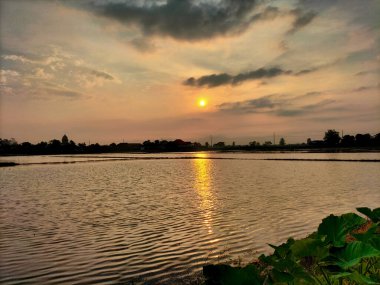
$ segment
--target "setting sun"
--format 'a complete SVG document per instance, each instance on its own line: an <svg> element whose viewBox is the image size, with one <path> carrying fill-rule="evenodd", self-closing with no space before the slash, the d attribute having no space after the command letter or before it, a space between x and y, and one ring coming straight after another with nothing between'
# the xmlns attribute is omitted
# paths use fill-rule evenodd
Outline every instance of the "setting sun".
<svg viewBox="0 0 380 285"><path fill-rule="evenodd" d="M207 101L204 99L200 99L198 102L199 107L205 107L207 105Z"/></svg>

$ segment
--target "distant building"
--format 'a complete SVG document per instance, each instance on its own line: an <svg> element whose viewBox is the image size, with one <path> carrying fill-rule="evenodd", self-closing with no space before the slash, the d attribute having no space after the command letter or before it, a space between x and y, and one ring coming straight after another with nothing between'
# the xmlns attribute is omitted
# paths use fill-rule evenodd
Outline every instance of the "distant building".
<svg viewBox="0 0 380 285"><path fill-rule="evenodd" d="M64 134L62 138L62 144L67 145L69 142L68 138L66 134Z"/></svg>

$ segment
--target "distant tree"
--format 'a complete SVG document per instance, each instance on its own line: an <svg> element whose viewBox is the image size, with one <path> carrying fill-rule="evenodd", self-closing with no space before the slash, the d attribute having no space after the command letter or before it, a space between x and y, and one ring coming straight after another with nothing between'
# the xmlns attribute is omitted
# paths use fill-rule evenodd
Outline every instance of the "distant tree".
<svg viewBox="0 0 380 285"><path fill-rule="evenodd" d="M351 147L355 145L355 137L351 135L344 135L341 141L341 145L347 147Z"/></svg>
<svg viewBox="0 0 380 285"><path fill-rule="evenodd" d="M264 146L268 146L272 145L272 142L270 141L265 141Z"/></svg>
<svg viewBox="0 0 380 285"><path fill-rule="evenodd" d="M380 133L379 133L375 135L373 141L374 139L374 145L376 146L380 146Z"/></svg>
<svg viewBox="0 0 380 285"><path fill-rule="evenodd" d="M371 138L370 134L366 133L368 134L357 134L355 137L356 145L359 146L369 146L371 143Z"/></svg>
<svg viewBox="0 0 380 285"><path fill-rule="evenodd" d="M59 140L55 139L54 139L50 141L49 140L49 145L53 147L59 147L61 146L61 142Z"/></svg>
<svg viewBox="0 0 380 285"><path fill-rule="evenodd" d="M235 141L233 141L232 144L233 147L235 147Z"/></svg>
<svg viewBox="0 0 380 285"><path fill-rule="evenodd" d="M307 145L311 145L312 143L312 142L311 138L308 138L307 141Z"/></svg>
<svg viewBox="0 0 380 285"><path fill-rule="evenodd" d="M69 142L69 140L66 134L64 134L62 138L62 144L67 145Z"/></svg>
<svg viewBox="0 0 380 285"><path fill-rule="evenodd" d="M209 143L207 142L205 142L205 147L208 148L209 148Z"/></svg>
<svg viewBox="0 0 380 285"><path fill-rule="evenodd" d="M334 146L338 145L341 139L338 131L334 130L335 129L331 129L326 132L325 131L324 142L329 146Z"/></svg>
<svg viewBox="0 0 380 285"><path fill-rule="evenodd" d="M215 146L213 147L217 148L221 148L225 147L225 142L219 142L213 145Z"/></svg>
<svg viewBox="0 0 380 285"><path fill-rule="evenodd" d="M250 143L249 141L249 146L253 147L258 146L261 144L256 141L251 141Z"/></svg>
<svg viewBox="0 0 380 285"><path fill-rule="evenodd" d="M283 138L281 138L279 142L280 147L281 146L285 146L286 142L285 144L285 139Z"/></svg>

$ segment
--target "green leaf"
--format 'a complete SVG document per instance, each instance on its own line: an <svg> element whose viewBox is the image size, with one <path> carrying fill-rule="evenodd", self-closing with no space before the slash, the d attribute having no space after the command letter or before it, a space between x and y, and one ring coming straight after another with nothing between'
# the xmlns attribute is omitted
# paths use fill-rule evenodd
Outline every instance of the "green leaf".
<svg viewBox="0 0 380 285"><path fill-rule="evenodd" d="M353 213L349 213L339 217L334 215L331 215L324 219L322 221L318 228L318 234L320 238L325 237L325 242L331 244L335 247L343 247L345 244L345 240L346 236L353 228L357 227L362 224L365 223L365 219Z"/></svg>
<svg viewBox="0 0 380 285"><path fill-rule="evenodd" d="M377 282L372 280L368 277L359 273L356 271L346 277L349 279L355 282L355 284L380 284Z"/></svg>
<svg viewBox="0 0 380 285"><path fill-rule="evenodd" d="M369 242L370 245L376 249L380 251L380 238L379 236L375 236L377 237L372 238Z"/></svg>
<svg viewBox="0 0 380 285"><path fill-rule="evenodd" d="M365 215L375 223L380 221L380 208L375 208L377 209L372 210L366 207L362 207L360 208L356 208L357 211Z"/></svg>
<svg viewBox="0 0 380 285"><path fill-rule="evenodd" d="M271 244L267 244L274 249L275 249L274 254L275 255L278 257L282 258L286 258L291 252L290 249L291 245L295 242L293 238L289 238L286 243L281 244L280 246L276 246Z"/></svg>
<svg viewBox="0 0 380 285"><path fill-rule="evenodd" d="M312 256L318 258L316 259L321 259L327 256L329 253L327 248L323 246L323 244L321 240L314 239L310 238L306 238L304 239L295 241L293 245L291 247L292 252L295 257L300 258L308 256Z"/></svg>
<svg viewBox="0 0 380 285"><path fill-rule="evenodd" d="M272 273L272 277L275 282L279 282L283 283L292 282L294 279L294 277L290 274L286 272L282 272L274 268L271 273Z"/></svg>
<svg viewBox="0 0 380 285"><path fill-rule="evenodd" d="M346 248L341 248L331 255L335 258L335 264L339 266L344 269L347 269L359 263L362 258L373 257L380 257L380 252L370 245L362 242L354 242L347 244Z"/></svg>
<svg viewBox="0 0 380 285"><path fill-rule="evenodd" d="M343 272L333 275L331 275L331 278L337 280L335 279L339 279L345 277L346 277L352 274L351 272Z"/></svg>
<svg viewBox="0 0 380 285"><path fill-rule="evenodd" d="M203 267L203 273L206 279L206 284L211 285L256 285L262 284L259 274L257 270L254 265L248 265L244 268L238 267L232 267L228 265L208 265Z"/></svg>
<svg viewBox="0 0 380 285"><path fill-rule="evenodd" d="M372 224L372 226L366 231L368 232L357 234L352 234L354 233L350 234L359 241L365 242L368 243L368 242L376 237L376 231L378 227L377 224Z"/></svg>

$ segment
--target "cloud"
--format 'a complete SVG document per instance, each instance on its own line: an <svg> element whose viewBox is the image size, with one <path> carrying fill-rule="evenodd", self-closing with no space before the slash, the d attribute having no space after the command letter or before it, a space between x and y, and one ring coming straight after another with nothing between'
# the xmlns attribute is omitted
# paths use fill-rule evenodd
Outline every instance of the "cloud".
<svg viewBox="0 0 380 285"><path fill-rule="evenodd" d="M42 90L46 92L46 94L51 95L61 96L71 98L78 98L82 96L82 93L78 92L73 90L60 88L56 87L47 87Z"/></svg>
<svg viewBox="0 0 380 285"><path fill-rule="evenodd" d="M317 16L317 13L313 11L310 11L306 12L299 8L296 9L292 10L291 11L291 15L292 13L295 17L294 21L293 21L291 29L288 32L288 34L293 34L302 28L306 26L311 23L313 19Z"/></svg>
<svg viewBox="0 0 380 285"><path fill-rule="evenodd" d="M354 75L358 76L362 76L370 74L373 74L380 73L380 69L375 69L371 70L368 70L359 72Z"/></svg>
<svg viewBox="0 0 380 285"><path fill-rule="evenodd" d="M232 75L225 73L206 75L198 78L190 77L182 83L189 86L201 87L205 86L210 88L228 84L235 85L243 82L249 80L253 80L276 77L283 75L287 75L292 74L292 71L286 70L276 67L270 68L262 68L244 73L240 73L236 75Z"/></svg>
<svg viewBox="0 0 380 285"><path fill-rule="evenodd" d="M46 80L52 79L54 77L53 74L45 72L46 71L42 68L36 68L34 71L34 76L39 79Z"/></svg>
<svg viewBox="0 0 380 285"><path fill-rule="evenodd" d="M298 107L299 108L280 108L276 111L276 115L286 117L290 117L302 115L311 113L311 112L322 109L322 108L335 102L335 100L327 99L326 99L319 102Z"/></svg>
<svg viewBox="0 0 380 285"><path fill-rule="evenodd" d="M252 13L256 4L256 0L236 0L204 1L181 0L155 1L105 1L101 2L92 0L78 2L71 1L72 5L78 6L96 14L115 20L127 25L133 25L139 27L145 35L161 35L183 40L199 40L222 35L226 35L239 33L245 30L253 20Z"/></svg>
<svg viewBox="0 0 380 285"><path fill-rule="evenodd" d="M17 61L24 63L36 63L36 61L31 60L24 56L20 55L8 54L10 55L2 55L2 57L4 60Z"/></svg>
<svg viewBox="0 0 380 285"><path fill-rule="evenodd" d="M267 96L265 96L257 99L253 99L240 102L231 102L223 103L218 106L221 111L244 113L255 113L259 111L259 110L268 109L272 109L278 105L278 103L273 100L271 95Z"/></svg>
<svg viewBox="0 0 380 285"><path fill-rule="evenodd" d="M133 39L128 42L130 44L137 50L141 52L151 52L156 50L156 46L151 41L146 38L142 37L138 37Z"/></svg>
<svg viewBox="0 0 380 285"><path fill-rule="evenodd" d="M364 86L359 87L352 90L354 92L360 92L376 89L380 89L380 83L376 85Z"/></svg>
<svg viewBox="0 0 380 285"><path fill-rule="evenodd" d="M191 41L195 41L213 38L213 37L237 35L245 31L253 23L259 21L272 20L280 16L292 15L294 19L290 33L293 33L310 23L317 14L312 11L304 12L303 8L298 8L291 10L281 10L277 7L271 6L265 6L257 0L216 0L212 1L200 0L178 0L156 1L147 0L141 1L120 1L106 0L104 1L94 0L72 1L62 1L63 4L72 6L83 9L97 15L117 21L127 26L134 26L139 28L144 36L150 36L154 35L167 36L178 40ZM149 51L152 46L138 38L128 42L144 52Z"/></svg>
<svg viewBox="0 0 380 285"><path fill-rule="evenodd" d="M290 117L304 115L320 110L329 105L335 102L335 100L329 99L324 99L312 104L300 104L300 101L306 97L315 96L319 96L321 92L310 92L303 95L292 97L285 94L274 94L265 96L255 99L237 102L228 102L218 105L217 107L220 112L238 114L244 114L267 113L282 117Z"/></svg>
<svg viewBox="0 0 380 285"><path fill-rule="evenodd" d="M91 74L95 76L96 77L108 80L113 80L114 78L113 76L105 72L94 70L92 70Z"/></svg>

